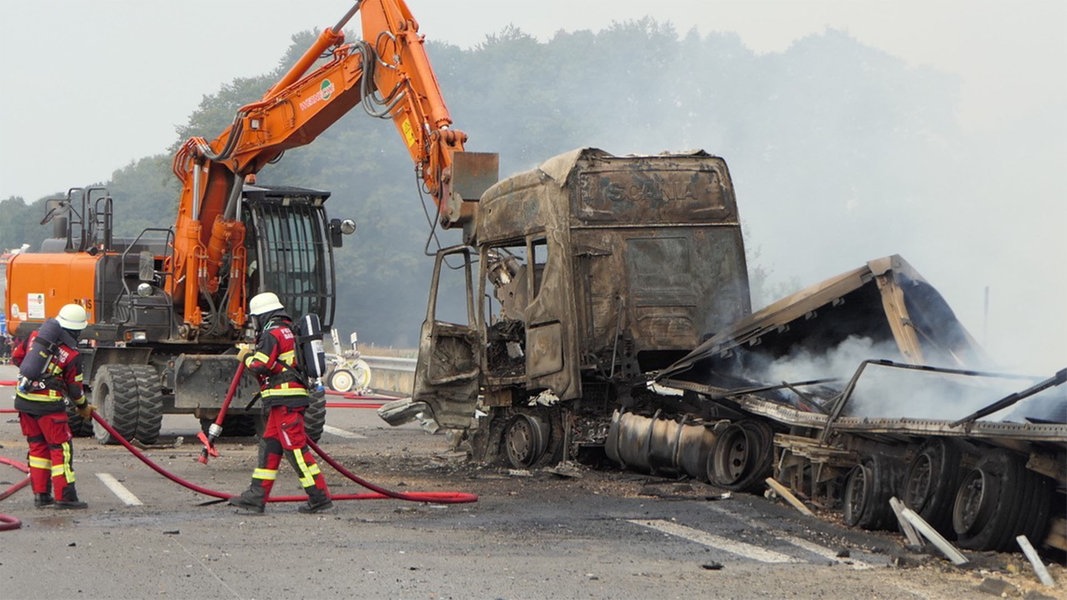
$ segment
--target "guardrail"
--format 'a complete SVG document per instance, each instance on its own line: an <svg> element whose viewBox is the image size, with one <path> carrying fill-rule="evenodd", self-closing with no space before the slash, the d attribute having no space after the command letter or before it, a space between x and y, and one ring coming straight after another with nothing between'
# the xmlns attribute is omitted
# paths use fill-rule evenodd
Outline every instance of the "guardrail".
<svg viewBox="0 0 1067 600"><path fill-rule="evenodd" d="M370 356L363 355L359 356L370 367L372 376L370 386L373 390L410 395L413 389L415 368L417 360L413 358Z"/></svg>

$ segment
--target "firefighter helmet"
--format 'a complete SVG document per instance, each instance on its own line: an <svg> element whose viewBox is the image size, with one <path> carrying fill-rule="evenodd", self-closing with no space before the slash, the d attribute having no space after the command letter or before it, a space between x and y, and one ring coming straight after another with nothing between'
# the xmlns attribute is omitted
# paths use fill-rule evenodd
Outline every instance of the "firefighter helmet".
<svg viewBox="0 0 1067 600"><path fill-rule="evenodd" d="M284 308L276 294L272 292L263 292L251 298L249 305L249 311L251 315L258 316L277 310L283 310Z"/></svg>
<svg viewBox="0 0 1067 600"><path fill-rule="evenodd" d="M85 329L88 324L88 316L86 310L80 305L71 303L63 306L60 310L56 318L62 328L70 330L79 331Z"/></svg>

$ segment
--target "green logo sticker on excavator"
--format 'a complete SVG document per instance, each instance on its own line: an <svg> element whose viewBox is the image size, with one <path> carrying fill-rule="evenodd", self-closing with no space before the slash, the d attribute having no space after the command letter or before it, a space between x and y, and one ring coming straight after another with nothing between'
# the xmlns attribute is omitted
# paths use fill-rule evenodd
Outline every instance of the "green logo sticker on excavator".
<svg viewBox="0 0 1067 600"><path fill-rule="evenodd" d="M328 79L322 80L322 82L318 91L313 94L299 103L299 109L303 111L320 102L324 102L329 100L335 90L334 84Z"/></svg>

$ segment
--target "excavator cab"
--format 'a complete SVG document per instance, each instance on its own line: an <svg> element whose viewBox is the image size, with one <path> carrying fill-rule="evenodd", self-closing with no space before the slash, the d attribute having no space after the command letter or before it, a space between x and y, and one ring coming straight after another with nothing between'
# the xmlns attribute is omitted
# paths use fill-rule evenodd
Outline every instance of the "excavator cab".
<svg viewBox="0 0 1067 600"><path fill-rule="evenodd" d="M330 192L290 187L263 187L245 185L242 215L246 231L245 244L247 259L247 294L249 298L263 290L276 293L290 315L317 314L325 328L331 327L335 306L335 293L333 248L341 245L342 234L354 232L353 222L327 218L324 206Z"/></svg>

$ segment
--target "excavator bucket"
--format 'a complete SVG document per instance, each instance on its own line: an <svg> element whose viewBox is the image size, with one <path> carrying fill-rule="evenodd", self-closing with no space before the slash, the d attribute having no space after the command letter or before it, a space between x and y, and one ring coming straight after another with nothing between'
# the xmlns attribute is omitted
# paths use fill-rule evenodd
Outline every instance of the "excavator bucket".
<svg viewBox="0 0 1067 600"><path fill-rule="evenodd" d="M469 152L456 152L453 156L451 186L452 186L448 209L450 214L450 221L463 224L465 241L473 234L473 220L477 204L484 192L499 180L499 155L495 153Z"/></svg>

